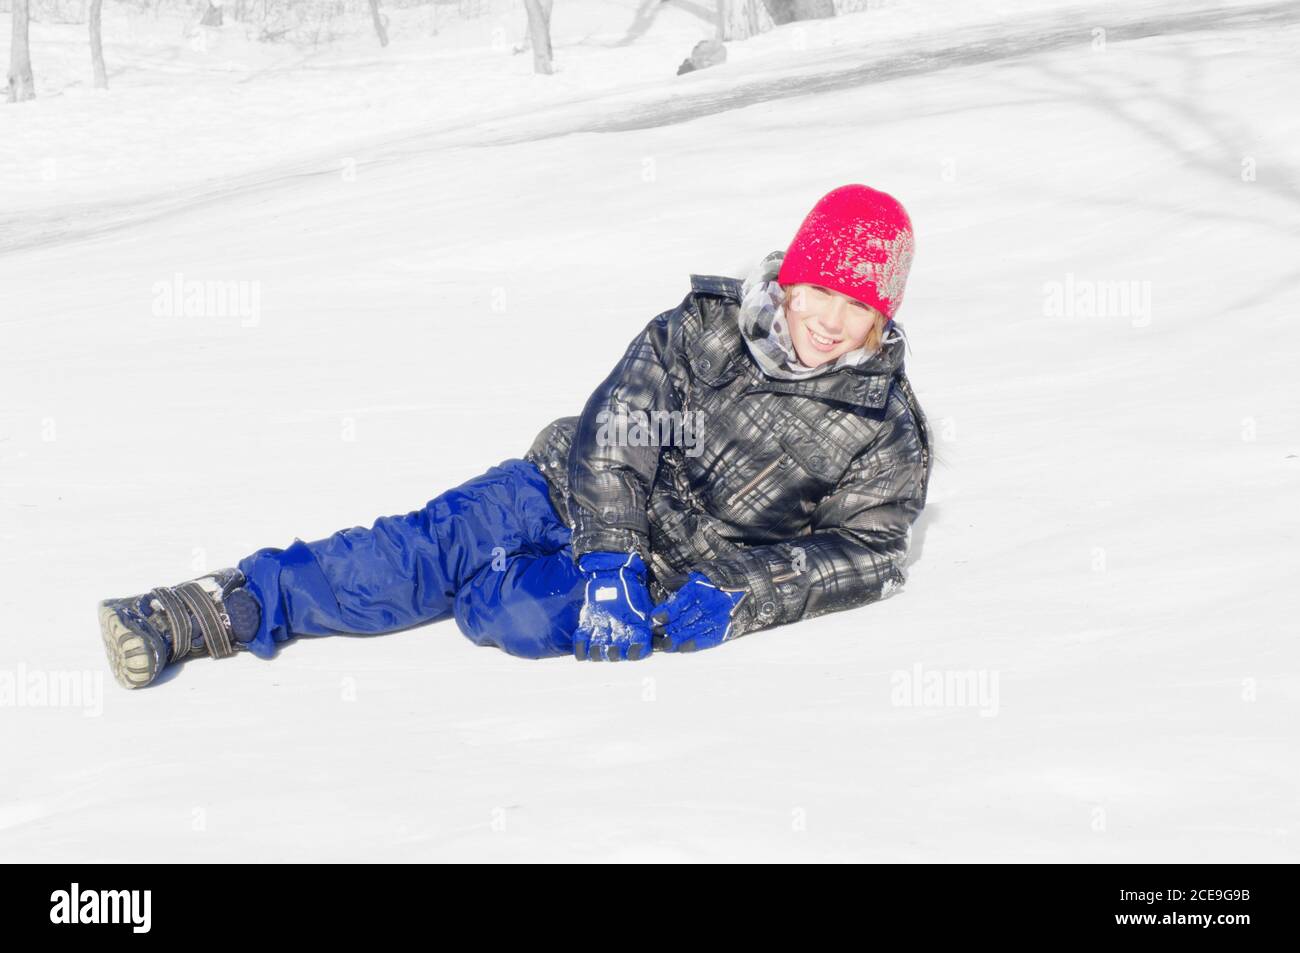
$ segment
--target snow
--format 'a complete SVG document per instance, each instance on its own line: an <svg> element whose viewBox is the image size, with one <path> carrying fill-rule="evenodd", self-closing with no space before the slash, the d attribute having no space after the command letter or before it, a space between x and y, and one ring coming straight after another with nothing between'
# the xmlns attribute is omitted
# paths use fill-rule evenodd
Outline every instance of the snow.
<svg viewBox="0 0 1300 953"><path fill-rule="evenodd" d="M888 3L837 20L790 25L730 48L727 66L679 78L673 72L708 26L676 3L628 34L638 2L556 4L557 76L542 79L491 37L522 35L522 15L500 3L488 22L419 33L395 16L386 52L363 33L308 52L227 36L196 52L177 21L126 33L124 6L105 9L110 91L87 90L80 26L34 25L38 100L0 108L0 852L2 860L452 860L1297 861L1297 556L1300 394L1295 378L1300 122L1294 109L1300 13L1288 5ZM102 659L94 603L231 565L248 552L402 512L526 447L550 418L576 412L646 320L681 301L689 272L739 274L788 239L819 195L857 180L899 196L918 230L905 306L910 375L938 438L938 462L904 590L874 606L748 636L708 652L611 665L524 661L471 645L449 621L391 636L298 640L274 659L194 660L140 693L118 689ZM215 317L167 301L167 287L236 292Z"/></svg>

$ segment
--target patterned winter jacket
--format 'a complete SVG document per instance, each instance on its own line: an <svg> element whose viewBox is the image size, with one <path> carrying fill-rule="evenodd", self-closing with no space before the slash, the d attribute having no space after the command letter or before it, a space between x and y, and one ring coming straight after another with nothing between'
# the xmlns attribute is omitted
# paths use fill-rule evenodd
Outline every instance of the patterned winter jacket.
<svg viewBox="0 0 1300 953"><path fill-rule="evenodd" d="M732 277L691 275L691 290L678 306L655 317L591 396L581 416L557 419L539 435L527 455L547 479L557 511L573 531L574 558L591 551L639 552L650 570L652 595L658 600L680 585L696 569L718 585L746 590L732 629L736 635L875 602L902 586L911 525L925 504L932 461L928 427L903 369L903 341L895 341L867 361L803 381L766 378L750 356L738 326L742 282Z"/></svg>

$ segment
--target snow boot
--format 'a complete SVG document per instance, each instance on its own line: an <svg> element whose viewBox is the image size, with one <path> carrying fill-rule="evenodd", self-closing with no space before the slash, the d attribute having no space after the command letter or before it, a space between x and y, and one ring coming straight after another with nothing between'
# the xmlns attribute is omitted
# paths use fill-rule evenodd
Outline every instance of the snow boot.
<svg viewBox="0 0 1300 953"><path fill-rule="evenodd" d="M252 640L260 623L261 610L255 596L245 587L245 578L237 569L224 569L174 586L156 588L145 594L101 601L98 608L101 632L113 673L120 684L130 689L148 686L169 663L196 656L224 658L246 649L246 643Z"/></svg>

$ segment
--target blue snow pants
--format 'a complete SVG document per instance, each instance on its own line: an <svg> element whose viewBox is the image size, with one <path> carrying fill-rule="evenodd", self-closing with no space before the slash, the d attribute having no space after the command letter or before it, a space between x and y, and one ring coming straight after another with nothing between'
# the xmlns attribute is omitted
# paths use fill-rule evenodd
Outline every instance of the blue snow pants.
<svg viewBox="0 0 1300 953"><path fill-rule="evenodd" d="M402 516L380 517L370 529L355 526L313 543L296 540L286 549L262 548L237 564L262 607L261 625L249 648L260 657L272 657L277 643L296 637L344 633L377 635L453 616L462 632L476 644L496 646L512 655L533 658L571 654L586 581L573 562L569 530L555 513L542 472L525 460L511 459L429 501L423 508Z"/></svg>

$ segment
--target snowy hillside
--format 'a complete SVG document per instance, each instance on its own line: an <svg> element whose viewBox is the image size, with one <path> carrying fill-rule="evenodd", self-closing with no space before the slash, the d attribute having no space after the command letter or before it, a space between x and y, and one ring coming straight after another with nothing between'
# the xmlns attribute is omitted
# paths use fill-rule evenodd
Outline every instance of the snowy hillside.
<svg viewBox="0 0 1300 953"><path fill-rule="evenodd" d="M676 66L711 29L690 3L558 2L553 25L558 74L533 76L517 5L479 23L405 32L397 10L387 51L363 33L311 50L259 44L231 32L196 50L179 22L148 25L110 3L104 14L110 90L89 90L81 25L33 25L38 99L0 110L0 860L479 860L1296 861L1299 857L1300 384L1300 169L1300 8L1293 4L885 2L849 17L787 25L729 48L727 65L677 78ZM819 195L853 181L898 195L917 224L917 257L900 317L913 347L907 366L940 448L905 590L881 604L747 637L710 652L612 666L519 660L472 646L449 621L392 636L298 640L272 660L191 661L145 692L119 690L103 661L94 603L232 564L248 553L405 511L504 458L520 455L547 421L577 411L647 319L681 301L689 272L737 274L790 236ZM208 318L158 306L169 286L236 282L239 305Z"/></svg>

